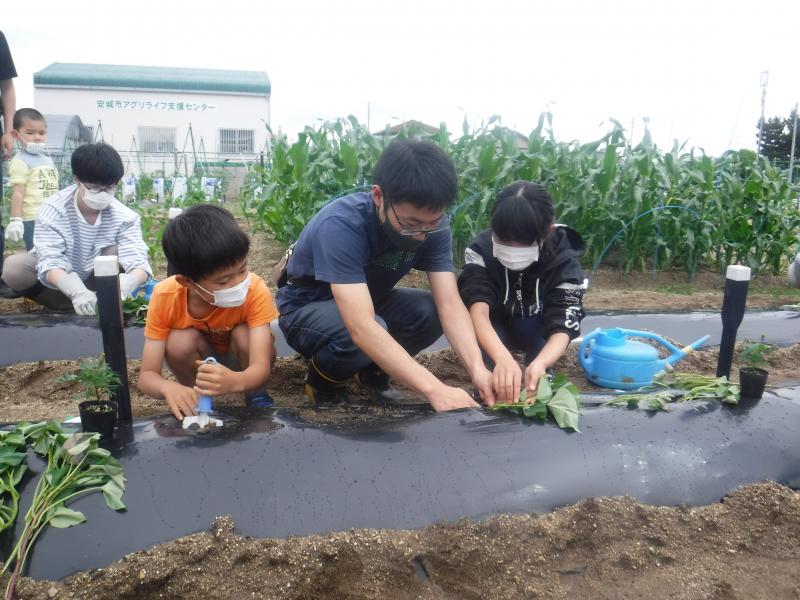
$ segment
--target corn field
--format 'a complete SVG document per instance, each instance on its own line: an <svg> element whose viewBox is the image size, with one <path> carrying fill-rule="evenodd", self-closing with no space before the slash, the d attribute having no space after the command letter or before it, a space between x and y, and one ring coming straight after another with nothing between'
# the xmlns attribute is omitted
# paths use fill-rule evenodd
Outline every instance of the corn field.
<svg viewBox="0 0 800 600"><path fill-rule="evenodd" d="M722 271L730 263L742 263L757 271L779 273L790 255L797 251L800 219L797 202L799 187L790 185L784 172L749 150L729 151L717 158L676 144L666 153L655 146L648 133L634 147L618 122L601 139L588 143L556 141L550 113L544 113L528 137L500 126L495 118L472 129L466 121L457 140L442 126L435 134L413 127L400 130L398 137L419 137L437 143L452 157L459 175L459 195L451 214L455 262L460 265L466 244L488 225L492 203L499 189L519 178L544 184L553 198L558 222L577 228L586 242L585 267L597 267L602 261L627 271L638 269L684 269L690 277L700 268ZM369 189L371 170L384 147L394 138L389 132L371 133L353 117L306 128L292 144L284 135L274 136L266 164L251 170L243 190L247 215L286 245L296 239L306 222L330 199L357 189Z"/></svg>

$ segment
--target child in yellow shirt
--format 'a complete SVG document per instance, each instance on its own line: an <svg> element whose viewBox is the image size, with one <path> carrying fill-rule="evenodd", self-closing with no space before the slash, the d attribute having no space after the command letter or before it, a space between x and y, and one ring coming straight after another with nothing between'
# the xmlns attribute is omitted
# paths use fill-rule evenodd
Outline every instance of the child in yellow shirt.
<svg viewBox="0 0 800 600"><path fill-rule="evenodd" d="M58 172L51 158L44 154L47 135L47 124L43 115L37 110L30 108L23 108L16 111L13 120L13 135L20 143L22 148L12 159L9 166L9 182L13 189L12 194L10 219L5 235L7 241L18 242L23 239L27 250L32 250L34 227L40 206L54 193L58 190Z"/></svg>

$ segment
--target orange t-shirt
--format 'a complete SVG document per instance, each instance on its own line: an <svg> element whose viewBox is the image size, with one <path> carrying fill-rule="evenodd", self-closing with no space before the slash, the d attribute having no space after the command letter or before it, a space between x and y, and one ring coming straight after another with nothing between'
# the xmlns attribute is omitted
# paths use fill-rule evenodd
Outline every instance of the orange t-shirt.
<svg viewBox="0 0 800 600"><path fill-rule="evenodd" d="M245 301L241 306L229 308L218 307L205 318L197 319L190 315L187 308L187 297L188 289L181 285L172 277L162 281L155 286L149 304L144 333L146 338L163 341L167 340L170 331L174 329L186 329L192 327L206 334L215 351L221 354L227 353L232 329L237 325L245 323L251 328L267 325L279 315L271 293L263 279L251 272L248 291Z"/></svg>

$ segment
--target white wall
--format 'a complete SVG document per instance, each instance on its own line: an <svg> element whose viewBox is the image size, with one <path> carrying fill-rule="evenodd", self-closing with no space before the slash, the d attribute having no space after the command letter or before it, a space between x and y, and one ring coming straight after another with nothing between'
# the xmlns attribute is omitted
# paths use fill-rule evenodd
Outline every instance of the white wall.
<svg viewBox="0 0 800 600"><path fill-rule="evenodd" d="M219 160L219 129L254 129L254 154L245 158L254 159L264 147L267 134L265 124L270 122L270 106L268 97L230 94L110 89L34 87L35 108L46 114L78 114L85 125L96 128L101 121L105 141L113 145L123 156L127 172L131 171L128 156L134 135L141 150L137 128L141 126L176 127L175 145L178 152L183 150L190 123L198 149L202 138L209 160ZM168 170L172 168L174 157L147 155L145 172L160 169L165 162ZM222 158L241 159L238 154L225 154ZM191 153L191 145L187 143L186 152ZM191 154L188 163L191 169Z"/></svg>

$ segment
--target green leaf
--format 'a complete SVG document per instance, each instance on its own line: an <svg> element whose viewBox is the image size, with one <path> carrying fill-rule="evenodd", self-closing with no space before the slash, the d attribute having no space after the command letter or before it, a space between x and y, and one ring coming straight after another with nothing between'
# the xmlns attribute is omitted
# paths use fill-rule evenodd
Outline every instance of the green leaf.
<svg viewBox="0 0 800 600"><path fill-rule="evenodd" d="M581 432L578 428L579 410L579 403L576 397L566 389L562 388L555 394L547 405L549 409L560 428L565 428L569 427L577 432Z"/></svg>
<svg viewBox="0 0 800 600"><path fill-rule="evenodd" d="M546 376L542 376L539 381L537 387L536 397L537 403L541 403L546 404L550 402L553 395L552 389L549 381Z"/></svg>
<svg viewBox="0 0 800 600"><path fill-rule="evenodd" d="M86 516L82 513L66 507L61 504L49 513L49 524L54 527L59 528L67 528L81 523L86 521Z"/></svg>
<svg viewBox="0 0 800 600"><path fill-rule="evenodd" d="M542 420L546 420L547 416L547 405L541 403L537 401L529 404L524 405L523 411L523 415L527 417L537 417Z"/></svg>
<svg viewBox="0 0 800 600"><path fill-rule="evenodd" d="M113 481L108 481L102 488L102 492L107 506L114 510L122 510L126 508L125 504L121 500L123 490Z"/></svg>

